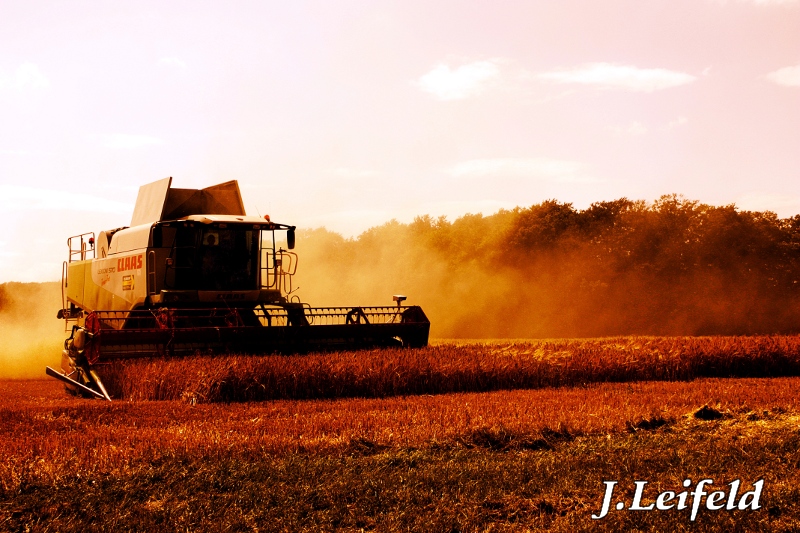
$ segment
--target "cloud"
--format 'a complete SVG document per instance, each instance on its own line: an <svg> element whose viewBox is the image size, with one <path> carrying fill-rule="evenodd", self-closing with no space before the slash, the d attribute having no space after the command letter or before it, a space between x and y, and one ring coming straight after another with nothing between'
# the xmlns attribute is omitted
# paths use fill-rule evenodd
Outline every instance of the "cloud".
<svg viewBox="0 0 800 533"><path fill-rule="evenodd" d="M13 88L20 92L35 90L43 90L49 88L50 84L49 80L40 69L38 66L32 63L26 62L21 65L11 74L6 74L0 71L0 89L9 88Z"/></svg>
<svg viewBox="0 0 800 533"><path fill-rule="evenodd" d="M684 125L688 123L688 118L685 116L679 116L678 118L668 123L667 127L671 129L677 127Z"/></svg>
<svg viewBox="0 0 800 533"><path fill-rule="evenodd" d="M786 67L773 71L766 75L766 78L770 81L779 85L790 87L796 87L800 86L800 65L794 66Z"/></svg>
<svg viewBox="0 0 800 533"><path fill-rule="evenodd" d="M447 172L454 177L508 177L534 179L565 183L593 183L601 180L584 173L584 166L580 162L536 157L534 158L499 158L477 159L470 160L459 163L450 168Z"/></svg>
<svg viewBox="0 0 800 533"><path fill-rule="evenodd" d="M632 121L628 126L622 127L612 127L611 130L618 134L627 134L635 136L639 136L644 134L648 131L646 127L637 121Z"/></svg>
<svg viewBox="0 0 800 533"><path fill-rule="evenodd" d="M107 199L86 194L13 185L0 185L0 208L3 212L12 211L20 211L43 210L50 211L67 210L72 211L114 213L114 214L132 212L134 205L126 203Z"/></svg>
<svg viewBox="0 0 800 533"><path fill-rule="evenodd" d="M614 88L640 92L651 92L687 84L695 81L696 77L688 74L664 69L644 69L631 66L618 65L607 63L591 63L568 69L540 73L537 78L558 83L565 83L593 85L605 88Z"/></svg>
<svg viewBox="0 0 800 533"><path fill-rule="evenodd" d="M107 148L122 149L134 149L150 145L159 145L164 144L163 140L159 138L145 135L123 134L116 133L118 134L108 134L103 136L103 146Z"/></svg>
<svg viewBox="0 0 800 533"><path fill-rule="evenodd" d="M465 64L453 69L447 65L441 64L419 78L415 83L420 89L441 100L462 100L482 93L491 82L499 77L500 71L498 66L499 60L487 60Z"/></svg>
<svg viewBox="0 0 800 533"><path fill-rule="evenodd" d="M179 68L180 69L186 69L187 67L185 62L176 57L162 57L157 62L159 66Z"/></svg>
<svg viewBox="0 0 800 533"><path fill-rule="evenodd" d="M800 0L736 0L740 3L745 3L760 6L783 5L789 5L798 3ZM713 0L717 3L724 5L728 3L728 0Z"/></svg>

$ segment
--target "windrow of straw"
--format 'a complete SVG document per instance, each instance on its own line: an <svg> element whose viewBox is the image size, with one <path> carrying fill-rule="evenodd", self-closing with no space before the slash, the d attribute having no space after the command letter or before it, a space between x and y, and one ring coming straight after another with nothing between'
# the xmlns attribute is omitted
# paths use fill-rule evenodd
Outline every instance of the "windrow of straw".
<svg viewBox="0 0 800 533"><path fill-rule="evenodd" d="M629 337L577 340L554 340L490 344L442 345L413 350L389 349L289 356L250 356L244 355L204 356L170 359L146 359L118 362L103 368L102 375L109 392L116 398L143 400L163 400L184 399L191 402L248 401L279 399L308 399L350 397L378 397L569 386L600 382L623 382L653 380L689 380L702 377L771 377L800 375L800 336L759 336L755 337Z"/></svg>

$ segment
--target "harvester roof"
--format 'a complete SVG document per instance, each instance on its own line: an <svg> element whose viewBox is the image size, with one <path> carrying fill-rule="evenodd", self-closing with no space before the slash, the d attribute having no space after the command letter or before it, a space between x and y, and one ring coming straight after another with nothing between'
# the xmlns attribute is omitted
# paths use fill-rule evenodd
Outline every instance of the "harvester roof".
<svg viewBox="0 0 800 533"><path fill-rule="evenodd" d="M273 223L266 217L246 216L237 181L234 180L202 189L183 189L171 188L171 177L140 186L130 228L121 228L111 233L112 237L107 253L111 254L147 248L150 237L150 231L154 224L161 222L167 224L184 222L206 224L221 224L250 225L262 229L295 229L291 226Z"/></svg>
<svg viewBox="0 0 800 533"><path fill-rule="evenodd" d="M269 219L253 216L240 216L230 215L208 214L198 214L179 218L178 220L185 220L207 224L220 223L243 224L251 224L269 227L276 225L270 223Z"/></svg>
<svg viewBox="0 0 800 533"><path fill-rule="evenodd" d="M245 217L245 212L237 181L230 181L202 189L183 189L171 188L172 177L169 177L140 187L131 223L131 227L167 220L175 220L194 215L227 215Z"/></svg>

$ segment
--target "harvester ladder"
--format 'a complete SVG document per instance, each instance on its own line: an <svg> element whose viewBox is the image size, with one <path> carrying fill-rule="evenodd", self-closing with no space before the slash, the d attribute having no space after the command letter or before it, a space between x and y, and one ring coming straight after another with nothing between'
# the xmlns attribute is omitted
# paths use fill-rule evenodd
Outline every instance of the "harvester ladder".
<svg viewBox="0 0 800 533"><path fill-rule="evenodd" d="M68 306L66 295L68 284L68 279L69 263L76 261L81 261L95 258L95 232L89 232L67 238L69 251L68 260L62 263L62 280L61 284L62 298L62 306L58 316L65 319L65 331L69 331L71 323L77 324L82 312L75 312L74 306Z"/></svg>
<svg viewBox="0 0 800 533"><path fill-rule="evenodd" d="M69 313L66 298L66 291L68 284L68 262L64 261L62 264L62 274L61 291L62 299L61 314L65 321L65 332L69 332L71 329L71 322L78 323L78 316L73 316Z"/></svg>

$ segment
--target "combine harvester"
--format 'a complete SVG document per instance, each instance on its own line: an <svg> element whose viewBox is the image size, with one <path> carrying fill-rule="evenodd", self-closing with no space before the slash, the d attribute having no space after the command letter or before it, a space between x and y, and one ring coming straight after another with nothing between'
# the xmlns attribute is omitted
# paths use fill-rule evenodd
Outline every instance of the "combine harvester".
<svg viewBox="0 0 800 533"><path fill-rule="evenodd" d="M68 238L69 256L62 269L62 307L57 317L65 320L70 335L65 341L60 372L47 366L47 374L64 382L68 392L111 399L101 381L102 367L123 359L147 357L175 357L198 354L270 354L396 346L419 347L427 346L430 324L421 307L401 305L406 296L394 295L396 306L312 308L293 295L292 277L296 270L295 227L271 222L268 215L263 218L246 215L236 180L199 190L171 188L171 177L140 187L130 227L80 235Z"/></svg>

